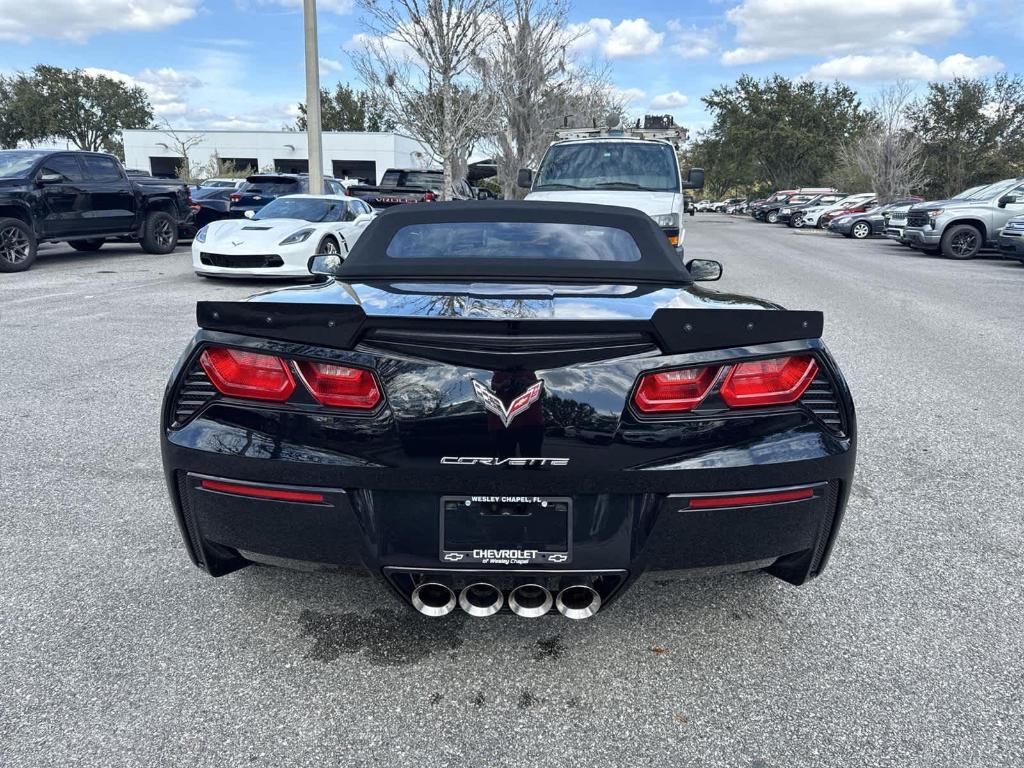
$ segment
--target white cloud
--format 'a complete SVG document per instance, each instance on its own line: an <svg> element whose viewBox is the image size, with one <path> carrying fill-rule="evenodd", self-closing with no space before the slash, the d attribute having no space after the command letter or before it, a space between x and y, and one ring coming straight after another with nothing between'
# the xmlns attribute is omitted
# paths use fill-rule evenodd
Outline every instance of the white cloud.
<svg viewBox="0 0 1024 768"><path fill-rule="evenodd" d="M627 105L638 103L643 101L646 97L646 92L642 89L633 87L631 88L623 88L613 87L613 94L617 96Z"/></svg>
<svg viewBox="0 0 1024 768"><path fill-rule="evenodd" d="M570 49L580 51L599 49L609 60L654 54L659 49L665 36L663 32L656 32L645 18L625 19L616 24L605 18L593 18L587 22L568 25L568 34L575 38L570 45Z"/></svg>
<svg viewBox="0 0 1024 768"><path fill-rule="evenodd" d="M955 0L855 0L851 2L831 0L745 0L726 13L726 19L736 27L736 47L723 53L721 60L725 65L741 65L806 54L831 55L883 48L902 48L947 38L960 30L969 12Z"/></svg>
<svg viewBox="0 0 1024 768"><path fill-rule="evenodd" d="M83 41L96 34L118 31L143 31L159 29L175 25L196 15L198 0L78 0L74 2L65 2L13 0L0 0L0 39L25 43L36 37L48 37Z"/></svg>
<svg viewBox="0 0 1024 768"><path fill-rule="evenodd" d="M145 69L135 75L130 75L119 71L99 68L84 68L86 73L94 76L102 75L131 86L140 86L146 93L156 116L169 119L185 116L188 110L187 91L203 86L202 82L195 76L181 72L169 67L154 69Z"/></svg>
<svg viewBox="0 0 1024 768"><path fill-rule="evenodd" d="M679 20L671 20L666 24L669 34L669 50L683 59L696 59L708 56L718 47L714 31L707 29L701 29L695 26L686 27Z"/></svg>
<svg viewBox="0 0 1024 768"><path fill-rule="evenodd" d="M814 66L800 78L826 80L836 79L856 81L889 82L902 79L928 81L947 80L957 76L977 77L995 73L1004 69L1002 62L991 56L970 57L963 54L953 54L939 61L917 51L892 51L867 55L851 55L833 58Z"/></svg>
<svg viewBox="0 0 1024 768"><path fill-rule="evenodd" d="M343 67L340 61L324 57L319 57L319 65L321 73L336 73L341 71Z"/></svg>
<svg viewBox="0 0 1024 768"><path fill-rule="evenodd" d="M688 97L676 90L670 92L658 95L653 98L648 106L652 109L672 109L685 106L688 102Z"/></svg>

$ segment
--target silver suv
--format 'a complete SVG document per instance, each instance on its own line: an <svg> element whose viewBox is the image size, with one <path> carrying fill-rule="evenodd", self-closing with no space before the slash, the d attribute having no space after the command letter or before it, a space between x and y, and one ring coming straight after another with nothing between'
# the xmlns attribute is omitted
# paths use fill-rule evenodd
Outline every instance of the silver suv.
<svg viewBox="0 0 1024 768"><path fill-rule="evenodd" d="M975 257L983 247L996 245L999 232L1009 219L1024 213L1024 176L997 182L983 187L969 196L917 204L909 210L903 235L904 241L912 247L931 253L941 253L948 258L967 259Z"/></svg>

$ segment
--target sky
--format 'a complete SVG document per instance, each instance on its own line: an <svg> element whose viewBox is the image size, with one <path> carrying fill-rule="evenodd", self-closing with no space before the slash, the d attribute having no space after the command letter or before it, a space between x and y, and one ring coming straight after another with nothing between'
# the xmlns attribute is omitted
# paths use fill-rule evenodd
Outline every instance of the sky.
<svg viewBox="0 0 1024 768"><path fill-rule="evenodd" d="M574 54L591 63L606 63L613 83L627 100L630 114L671 113L680 124L697 131L710 123L700 97L745 73L761 78L773 74L830 81L836 77L854 86L868 102L877 90L902 78L921 88L929 81L1002 72L1024 73L1024 0L679 0L675 2L575 0L570 15ZM144 87L158 117L179 128L276 129L293 123L304 89L301 0L0 0L0 73L12 73L42 63L103 73ZM328 87L339 81L359 85L348 55L365 28L354 0L317 0L322 84Z"/></svg>

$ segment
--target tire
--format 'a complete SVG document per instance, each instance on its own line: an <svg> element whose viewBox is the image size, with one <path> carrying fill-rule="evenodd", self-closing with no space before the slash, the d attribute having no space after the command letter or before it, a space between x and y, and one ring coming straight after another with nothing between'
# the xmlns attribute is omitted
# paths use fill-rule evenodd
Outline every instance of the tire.
<svg viewBox="0 0 1024 768"><path fill-rule="evenodd" d="M337 239L332 236L326 236L320 243L317 251L317 255L342 255L341 249Z"/></svg>
<svg viewBox="0 0 1024 768"><path fill-rule="evenodd" d="M851 229L849 236L855 239L861 240L869 237L871 233L871 225L866 222L861 221L855 223Z"/></svg>
<svg viewBox="0 0 1024 768"><path fill-rule="evenodd" d="M72 247L75 250L83 252L94 252L99 250L105 242L105 238L97 238L91 239L74 240L68 241L68 245Z"/></svg>
<svg viewBox="0 0 1024 768"><path fill-rule="evenodd" d="M775 211L770 211L765 218L766 223L774 224L778 222L778 213Z"/></svg>
<svg viewBox="0 0 1024 768"><path fill-rule="evenodd" d="M144 251L151 254L167 254L173 252L177 245L178 237L177 221L166 211L154 211L148 214L144 224L141 245Z"/></svg>
<svg viewBox="0 0 1024 768"><path fill-rule="evenodd" d="M941 252L945 257L958 260L965 260L974 258L982 248L982 234L977 228L971 225L963 224L953 226L947 229L941 240Z"/></svg>
<svg viewBox="0 0 1024 768"><path fill-rule="evenodd" d="M17 272L24 271L30 268L36 259L38 246L34 233L29 225L19 219L9 218L0 218L0 272Z"/></svg>
<svg viewBox="0 0 1024 768"><path fill-rule="evenodd" d="M804 220L802 215L794 215L789 222L789 226L796 229L800 229L804 227Z"/></svg>

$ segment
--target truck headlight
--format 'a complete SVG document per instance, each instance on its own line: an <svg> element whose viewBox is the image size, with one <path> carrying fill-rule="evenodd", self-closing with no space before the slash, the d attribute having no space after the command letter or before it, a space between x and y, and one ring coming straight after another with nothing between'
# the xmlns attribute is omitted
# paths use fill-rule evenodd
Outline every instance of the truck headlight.
<svg viewBox="0 0 1024 768"><path fill-rule="evenodd" d="M199 230L194 237L195 242L204 243L206 242L209 226L210 225L206 225Z"/></svg>
<svg viewBox="0 0 1024 768"><path fill-rule="evenodd" d="M673 213L653 215L652 218L659 227L666 228L679 228L679 214L674 212Z"/></svg>
<svg viewBox="0 0 1024 768"><path fill-rule="evenodd" d="M943 213L943 209L932 209L927 211L927 215L932 219L936 218Z"/></svg>
<svg viewBox="0 0 1024 768"><path fill-rule="evenodd" d="M314 230L310 228L304 228L293 233L280 242L279 245L287 245L300 243L305 241L313 234Z"/></svg>

